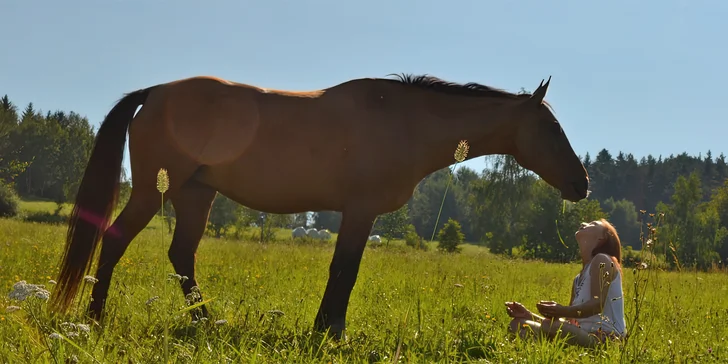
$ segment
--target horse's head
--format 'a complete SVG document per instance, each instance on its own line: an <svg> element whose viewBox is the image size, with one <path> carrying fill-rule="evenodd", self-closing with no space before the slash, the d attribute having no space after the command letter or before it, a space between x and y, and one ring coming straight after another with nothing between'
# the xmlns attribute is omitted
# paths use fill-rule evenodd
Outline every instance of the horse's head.
<svg viewBox="0 0 728 364"><path fill-rule="evenodd" d="M531 96L518 103L514 110L517 128L515 135L515 149L512 153L519 164L537 174L549 184L560 191L563 198L573 202L586 198L588 194L589 180L587 172L579 158L573 150L567 137L549 106L544 100L550 82L550 78L544 85L543 80L540 85Z"/></svg>

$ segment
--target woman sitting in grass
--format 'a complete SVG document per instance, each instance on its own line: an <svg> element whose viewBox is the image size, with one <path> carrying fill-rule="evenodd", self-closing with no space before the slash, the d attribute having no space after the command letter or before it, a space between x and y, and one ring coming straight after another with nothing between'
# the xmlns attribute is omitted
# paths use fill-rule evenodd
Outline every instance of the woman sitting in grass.
<svg viewBox="0 0 728 364"><path fill-rule="evenodd" d="M589 347L593 347L604 342L606 338L622 339L626 333L621 271L621 242L615 229L607 220L602 219L588 223L582 223L575 234L583 265L581 272L575 277L572 287L570 305L564 306L552 301L541 301L536 305L538 310L545 318L531 312L518 302L506 302L507 313L514 319L510 322L509 331L513 336L517 333L523 338L532 333L552 339L557 338L565 338L568 343Z"/></svg>

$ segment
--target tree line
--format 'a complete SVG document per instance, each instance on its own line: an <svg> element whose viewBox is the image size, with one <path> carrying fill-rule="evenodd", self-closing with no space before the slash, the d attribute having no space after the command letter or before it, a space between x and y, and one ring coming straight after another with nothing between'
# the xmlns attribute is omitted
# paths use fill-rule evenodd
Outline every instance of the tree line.
<svg viewBox="0 0 728 364"><path fill-rule="evenodd" d="M512 157L501 155L487 157L488 165L482 172L463 167L453 170L445 167L423 179L408 202L398 211L378 217L371 234L380 234L385 240L404 239L408 245L422 246L421 241L436 240L448 221L455 222L464 239L469 242L486 246L495 254L564 262L577 259L577 249L573 234L579 223L605 217L614 224L621 236L627 263L636 261L636 251L642 249L646 230L657 227L659 217L660 241L652 241L653 252L664 267L679 269L686 267L708 269L728 260L728 171L724 154L714 157L710 151L694 156L683 153L676 155L635 158L632 154L619 151L616 155L603 148L593 157L588 153L581 158L591 178L591 197L578 203L563 202L557 191L528 170L521 168ZM40 198L54 200L60 205L72 201L91 151L95 131L87 119L72 111L41 112L31 103L21 110L6 95L0 101L0 186L24 198ZM341 221L341 213L326 211L287 215L267 214L249 209L217 194L210 216L208 234L218 237L252 237L265 241L274 240L274 228L303 226L337 232ZM125 174L122 178L121 203L128 199L131 184ZM171 230L174 223L174 212L169 201L163 210Z"/></svg>

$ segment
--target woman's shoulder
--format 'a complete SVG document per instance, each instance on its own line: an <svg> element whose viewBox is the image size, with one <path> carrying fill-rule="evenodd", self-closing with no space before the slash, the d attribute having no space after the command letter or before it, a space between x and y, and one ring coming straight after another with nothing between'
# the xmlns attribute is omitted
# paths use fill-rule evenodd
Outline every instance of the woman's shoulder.
<svg viewBox="0 0 728 364"><path fill-rule="evenodd" d="M615 268L615 262L612 256L604 253L598 253L592 258L590 270L594 271L598 271L607 268Z"/></svg>
<svg viewBox="0 0 728 364"><path fill-rule="evenodd" d="M612 258L610 255L603 253L597 253L592 259L592 264L597 263L595 264L603 263L607 263L612 262Z"/></svg>

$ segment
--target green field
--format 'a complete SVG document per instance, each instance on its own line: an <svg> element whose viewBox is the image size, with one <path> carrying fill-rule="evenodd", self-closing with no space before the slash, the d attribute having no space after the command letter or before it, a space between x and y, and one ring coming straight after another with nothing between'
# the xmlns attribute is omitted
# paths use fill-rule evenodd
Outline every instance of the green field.
<svg viewBox="0 0 728 364"><path fill-rule="evenodd" d="M334 243L303 244L290 242L264 244L204 238L198 253L198 280L205 298L214 298L209 305L213 317L207 322L192 324L188 315L177 313L185 304L177 283L166 280L173 270L166 253L171 237L157 219L134 241L114 273L104 328L92 325L90 332L70 330L65 322L80 323L88 300L88 289L77 311L67 317L50 318L41 299L31 298L21 302L8 299L14 283L21 280L50 287L49 280L55 277L65 231L64 227L13 220L0 220L0 305L0 363L65 362L74 357L80 362L131 363L158 363L168 356L170 362L186 363L257 362L273 363L298 362L411 362L415 363L474 361L497 362L664 362L722 362L728 358L728 326L721 325L728 316L728 277L723 273L670 272L624 269L627 323L631 333L628 343L595 350L565 347L563 343L510 341L505 331L509 320L502 302L516 299L535 311L535 301L548 299L567 304L571 281L580 268L578 264L550 264L507 259L490 254L485 248L470 245L460 254L417 251L398 244L366 250L349 306L346 341L336 342L311 333L312 323L324 289ZM56 209L53 203L25 202L22 209L38 211ZM635 280L644 294L635 302ZM639 322L633 326L636 304L640 304ZM21 306L20 310L8 312L6 306ZM145 302L155 296L161 297L149 305Z"/></svg>

